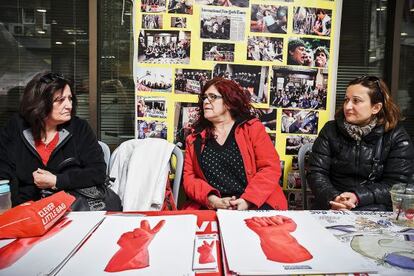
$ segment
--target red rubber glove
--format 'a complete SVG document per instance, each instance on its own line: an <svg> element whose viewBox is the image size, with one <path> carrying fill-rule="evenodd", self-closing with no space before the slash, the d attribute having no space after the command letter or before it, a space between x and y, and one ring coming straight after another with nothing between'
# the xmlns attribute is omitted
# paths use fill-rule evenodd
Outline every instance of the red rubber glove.
<svg viewBox="0 0 414 276"><path fill-rule="evenodd" d="M132 231L123 233L117 242L120 248L111 259L108 263L105 269L106 272L117 272L126 270L144 268L149 266L149 258L148 247L157 232L159 232L165 223L165 220L161 220L152 230L147 220L142 220L141 223L140 228L136 228Z"/></svg>
<svg viewBox="0 0 414 276"><path fill-rule="evenodd" d="M281 215L277 215L270 217L253 217L245 220L246 225L260 237L260 244L264 253L268 260L286 263L296 263L312 259L314 257L301 245L298 242L290 233L296 230L297 225L292 219Z"/></svg>
<svg viewBox="0 0 414 276"><path fill-rule="evenodd" d="M212 254L212 250L214 246L214 242L216 241L212 241L211 244L209 244L205 241L203 241L203 245L202 245L197 248L197 252L200 254L199 259L199 263L202 264L211 263L215 262L215 259L213 255Z"/></svg>
<svg viewBox="0 0 414 276"><path fill-rule="evenodd" d="M26 254L33 247L37 244L53 236L59 232L64 228L69 225L72 221L67 219L68 218L63 218L61 221L42 236L38 237L24 238L19 238L8 244L0 248L0 269L6 268L14 264L18 260Z"/></svg>

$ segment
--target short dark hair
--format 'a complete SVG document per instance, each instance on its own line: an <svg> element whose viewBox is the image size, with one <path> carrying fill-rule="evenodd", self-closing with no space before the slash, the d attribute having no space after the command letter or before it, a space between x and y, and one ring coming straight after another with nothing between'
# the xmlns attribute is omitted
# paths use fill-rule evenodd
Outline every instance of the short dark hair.
<svg viewBox="0 0 414 276"><path fill-rule="evenodd" d="M45 132L45 123L44 121L53 109L53 100L54 94L58 91L62 91L67 84L71 88L72 98L72 109L71 114L73 117L76 113L77 99L72 87L72 83L61 75L47 71L44 71L36 74L27 84L24 90L20 104L20 114L30 126L32 130L33 138L38 141Z"/></svg>
<svg viewBox="0 0 414 276"><path fill-rule="evenodd" d="M326 11L324 9L318 8L315 13L317 15L323 13L321 14L326 14Z"/></svg>
<svg viewBox="0 0 414 276"><path fill-rule="evenodd" d="M296 48L301 46L304 47L306 46L304 41L303 40L299 38L297 38L290 40L288 43L288 51L294 51Z"/></svg>

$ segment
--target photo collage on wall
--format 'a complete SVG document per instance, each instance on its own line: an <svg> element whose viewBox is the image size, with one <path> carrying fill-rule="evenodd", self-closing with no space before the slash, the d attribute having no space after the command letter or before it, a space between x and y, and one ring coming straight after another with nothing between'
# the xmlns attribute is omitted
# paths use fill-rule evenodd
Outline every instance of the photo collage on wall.
<svg viewBox="0 0 414 276"><path fill-rule="evenodd" d="M312 143L329 117L330 85L330 76L335 66L332 61L336 2L332 1L272 0L137 0L134 9L134 76L136 91L136 137L140 139L150 137L163 138L177 144L185 151L185 141L198 117L198 105L199 97L205 84L215 76L233 80L251 94L251 100L280 157L282 166L282 176L280 183L286 191L288 198L292 198L290 192L300 191L300 181L295 180L299 174L297 164L293 164L299 149L305 143ZM291 207L298 205L291 199Z"/></svg>

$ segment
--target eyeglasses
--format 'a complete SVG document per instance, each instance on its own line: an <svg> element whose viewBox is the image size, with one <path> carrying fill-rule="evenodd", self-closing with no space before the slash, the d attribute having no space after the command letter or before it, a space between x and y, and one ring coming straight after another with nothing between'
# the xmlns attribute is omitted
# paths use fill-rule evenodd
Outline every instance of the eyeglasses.
<svg viewBox="0 0 414 276"><path fill-rule="evenodd" d="M218 99L222 99L223 97L223 96L210 93L209 94L205 94L200 96L200 97L202 100L203 101L207 98L211 103Z"/></svg>
<svg viewBox="0 0 414 276"><path fill-rule="evenodd" d="M64 80L64 77L62 75L55 73L48 73L40 78L40 82L42 82L48 84L49 84L59 79Z"/></svg>

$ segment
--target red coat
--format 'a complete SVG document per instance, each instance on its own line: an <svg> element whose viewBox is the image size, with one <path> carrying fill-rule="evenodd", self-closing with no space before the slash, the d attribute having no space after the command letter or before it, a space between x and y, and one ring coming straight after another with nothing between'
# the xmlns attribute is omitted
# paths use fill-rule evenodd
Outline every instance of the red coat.
<svg viewBox="0 0 414 276"><path fill-rule="evenodd" d="M278 185L281 174L280 162L279 157L262 123L257 119L252 119L237 126L235 132L235 140L240 150L246 172L247 182L247 186L241 197L259 207L266 203L275 209L283 210L287 210L287 202L281 187ZM199 164L195 151L194 142L197 135L193 133L186 138L186 150L184 166L184 180L183 185L186 193L190 200L185 203L183 209L198 209L208 207L208 194L213 193L220 197L220 192L212 186L208 184ZM206 133L203 129L200 135L204 138Z"/></svg>

